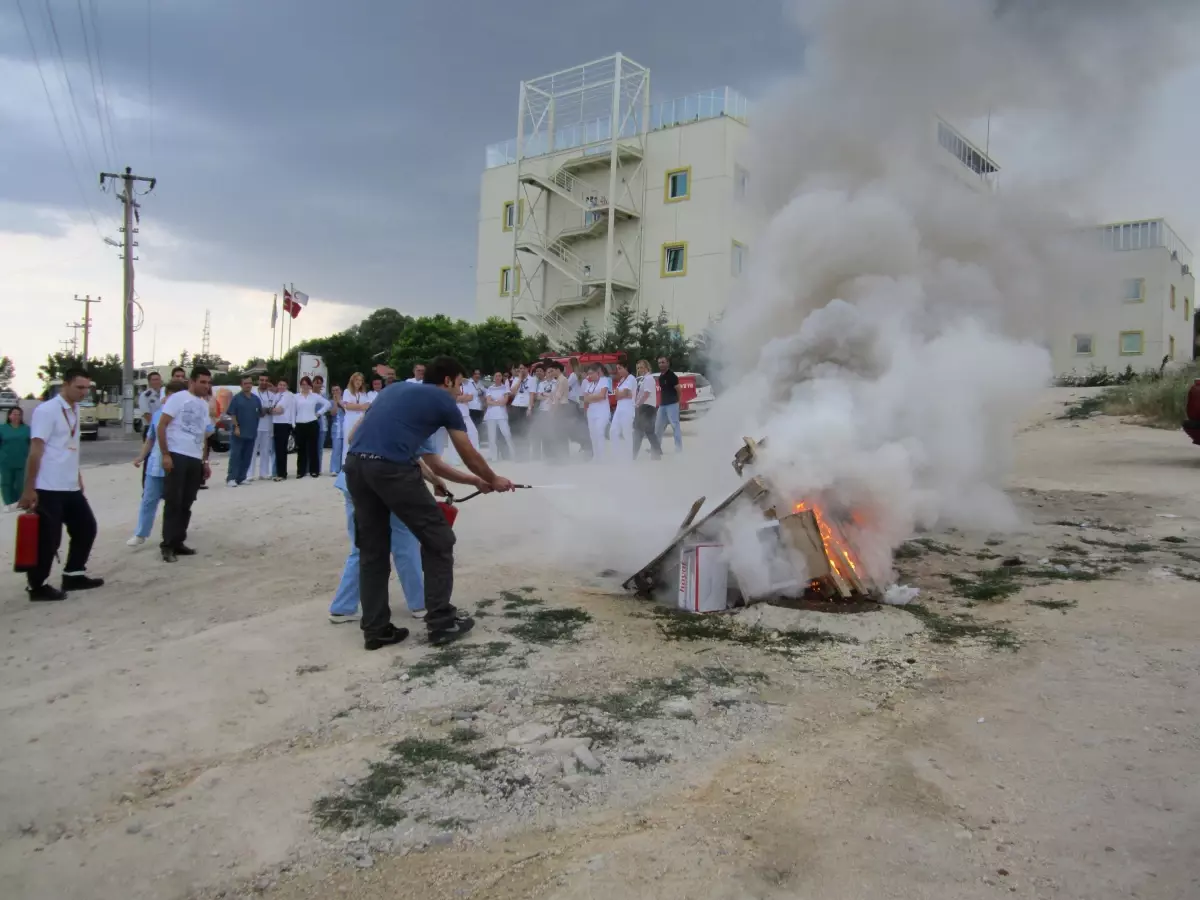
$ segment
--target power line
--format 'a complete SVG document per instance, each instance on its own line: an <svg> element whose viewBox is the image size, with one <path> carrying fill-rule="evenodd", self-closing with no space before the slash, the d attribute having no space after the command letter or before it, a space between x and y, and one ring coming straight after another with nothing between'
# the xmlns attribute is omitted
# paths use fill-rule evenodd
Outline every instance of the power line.
<svg viewBox="0 0 1200 900"><path fill-rule="evenodd" d="M103 54L101 36L97 15L96 0L89 0L89 17L91 22L98 69L100 76L100 86L103 99L103 107L108 127L109 139L114 159L119 158L120 152L111 112L111 105L108 101L105 71L103 63Z"/></svg>
<svg viewBox="0 0 1200 900"><path fill-rule="evenodd" d="M77 100L75 95L55 21L50 0L43 0L54 42L60 62L69 97L81 140L91 171L95 171L96 167L87 138L87 131L84 127Z"/></svg>
<svg viewBox="0 0 1200 900"><path fill-rule="evenodd" d="M105 120L101 112L98 88L97 87L96 74L86 20L83 8L82 0L76 0L90 76L94 105L102 143L102 149L105 154L105 162L110 164L113 158L110 149L110 145L106 138Z"/></svg>
<svg viewBox="0 0 1200 900"><path fill-rule="evenodd" d="M25 14L21 0L15 0L40 79L67 162L81 199L98 236L103 237L90 203L84 190L73 158L71 154L40 62L40 58Z"/></svg>

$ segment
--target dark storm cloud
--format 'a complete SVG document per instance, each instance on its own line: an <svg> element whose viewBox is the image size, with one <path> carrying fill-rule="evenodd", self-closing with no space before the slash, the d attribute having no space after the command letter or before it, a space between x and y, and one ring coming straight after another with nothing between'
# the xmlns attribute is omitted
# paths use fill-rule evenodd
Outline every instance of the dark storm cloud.
<svg viewBox="0 0 1200 900"><path fill-rule="evenodd" d="M551 5L539 0L394 4L313 0L250 3L215 0L190 4L153 3L153 116L148 115L146 3L103 0L98 5L105 72L121 154L112 163L159 177L159 188L144 201L143 266L165 277L261 286L270 291L276 279L294 280L312 294L366 306L393 305L418 313L447 307L466 315L472 308L478 191L485 144L514 136L518 81L620 51L650 68L655 100L727 84L744 89L799 65L799 45L776 0L739 5L717 0L612 0ZM42 138L0 144L0 169L30 176L4 180L0 200L74 208L83 206L51 127ZM76 4L52 0L65 55L82 67L73 82L84 120L100 149ZM0 12L0 55L28 61L30 52L14 6ZM24 2L36 40L48 42L44 6ZM155 246L154 227L161 222L182 244ZM47 115L40 92L20 99L35 116ZM39 44L43 65L54 76L57 59L49 42ZM94 200L111 222L116 207L110 196ZM85 190L95 191L94 173L85 172Z"/></svg>

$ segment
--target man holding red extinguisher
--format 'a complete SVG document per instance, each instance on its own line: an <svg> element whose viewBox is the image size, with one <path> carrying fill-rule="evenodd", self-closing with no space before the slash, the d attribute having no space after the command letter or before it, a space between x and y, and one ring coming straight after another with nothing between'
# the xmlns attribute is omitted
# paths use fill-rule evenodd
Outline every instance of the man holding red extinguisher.
<svg viewBox="0 0 1200 900"><path fill-rule="evenodd" d="M70 369L65 372L59 393L38 406L32 416L30 453L27 464L25 488L18 506L38 515L36 564L26 571L30 601L56 601L65 599L68 591L96 588L103 585L103 579L88 576L86 567L97 532L97 524L85 494L79 469L80 421L79 402L86 397L91 385L89 376L81 369ZM60 590L46 583L61 542L64 525L70 538Z"/></svg>

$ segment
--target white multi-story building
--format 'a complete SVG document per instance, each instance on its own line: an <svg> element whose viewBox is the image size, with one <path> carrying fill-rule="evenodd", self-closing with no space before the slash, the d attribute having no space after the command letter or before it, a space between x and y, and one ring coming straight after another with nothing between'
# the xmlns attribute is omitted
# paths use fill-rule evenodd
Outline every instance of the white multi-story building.
<svg viewBox="0 0 1200 900"><path fill-rule="evenodd" d="M1094 232L1106 253L1100 296L1090 296L1071 315L1051 341L1055 372L1083 374L1092 369L1122 371L1131 365L1135 371L1159 368L1163 362L1189 363L1195 356L1195 311L1196 285L1191 252L1163 218L1103 225Z"/></svg>
<svg viewBox="0 0 1200 900"><path fill-rule="evenodd" d="M657 317L661 309L684 335L694 336L722 312L749 264L752 219L742 202L750 177L743 160L749 103L738 91L724 87L652 104L649 70L619 54L522 83L516 138L487 148L479 221L476 310L479 317L500 316L548 335L554 344L565 347L586 317L597 333L606 329L611 311L626 304ZM937 119L936 141L945 151L940 160L969 186L984 190L994 186L998 166L948 124Z"/></svg>

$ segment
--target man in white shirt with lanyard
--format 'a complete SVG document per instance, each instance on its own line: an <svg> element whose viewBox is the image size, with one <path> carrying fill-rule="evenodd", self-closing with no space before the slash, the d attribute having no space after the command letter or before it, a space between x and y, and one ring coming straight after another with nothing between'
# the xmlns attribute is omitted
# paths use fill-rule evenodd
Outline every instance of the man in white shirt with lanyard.
<svg viewBox="0 0 1200 900"><path fill-rule="evenodd" d="M175 563L178 556L194 556L196 552L185 544L191 517L191 510L201 485L211 474L208 462L209 444L207 437L210 422L208 397L211 392L211 371L199 365L192 370L188 390L172 394L164 404L157 428L157 439L162 451L162 467L166 474L163 489L164 505L161 550L163 561Z"/></svg>
<svg viewBox="0 0 1200 900"><path fill-rule="evenodd" d="M633 461L633 429L635 414L635 396L637 392L637 380L629 371L624 361L618 361L615 366L616 374L614 391L617 398L616 406L612 416L610 432L610 452L613 458L622 462Z"/></svg>
<svg viewBox="0 0 1200 900"><path fill-rule="evenodd" d="M259 374L259 385L251 392L260 399L261 407L248 480L249 483L255 480L254 460L258 458L258 477L264 480L272 476L274 469L274 452L273 419L271 411L279 400L267 374Z"/></svg>
<svg viewBox="0 0 1200 900"><path fill-rule="evenodd" d="M92 382L82 369L69 369L64 375L58 395L40 404L32 414L30 450L26 468L25 488L19 502L21 509L36 511L39 517L38 557L36 567L26 573L30 601L55 601L65 599L67 591L96 588L103 585L103 579L90 577L85 571L97 530L96 521L84 492L79 467L79 402L87 396ZM69 544L60 590L46 583L61 543L63 526L68 532Z"/></svg>

